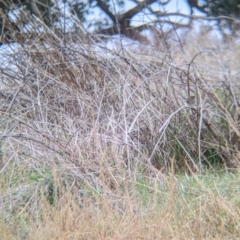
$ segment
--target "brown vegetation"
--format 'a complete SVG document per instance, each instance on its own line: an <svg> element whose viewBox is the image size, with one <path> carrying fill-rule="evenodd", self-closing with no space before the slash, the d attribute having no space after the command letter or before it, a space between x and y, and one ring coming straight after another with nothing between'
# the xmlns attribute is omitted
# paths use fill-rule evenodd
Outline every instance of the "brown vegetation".
<svg viewBox="0 0 240 240"><path fill-rule="evenodd" d="M221 49L217 43L205 42L200 45L193 37L190 44L173 44L170 49L159 49L137 45L137 48L115 44L110 50L103 44L97 44L90 38L79 36L78 45L68 40L65 45L60 37L46 28L45 31L29 41L2 48L1 64L2 78L0 96L1 128L1 193L0 206L2 214L1 228L8 240L14 236L18 239L161 239L164 235L166 239L232 239L239 234L239 202L229 200L219 192L213 193L206 187L202 188L205 194L191 192L190 196L184 196L174 172L187 173L195 177L194 173L201 173L208 169L213 170L222 169L227 173L233 168L237 169L240 155L239 136L239 87L238 63L228 56L230 50L237 60L238 48L234 49L236 43L232 43L231 50ZM186 102L190 96L195 96L196 102L190 106Z"/></svg>

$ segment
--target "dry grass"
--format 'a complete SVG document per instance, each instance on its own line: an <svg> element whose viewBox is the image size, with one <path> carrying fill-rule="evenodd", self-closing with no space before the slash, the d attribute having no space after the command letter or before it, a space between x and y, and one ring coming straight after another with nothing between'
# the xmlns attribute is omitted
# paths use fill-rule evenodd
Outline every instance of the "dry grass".
<svg viewBox="0 0 240 240"><path fill-rule="evenodd" d="M1 70L0 109L1 149L0 202L1 214L0 229L6 239L187 239L236 239L239 235L239 173L230 173L238 168L240 155L239 132L239 63L229 58L229 51L236 60L239 53L237 43L231 42L227 51L225 46L215 45L208 40L207 49L203 46L207 43L202 43L191 37L190 44L176 44L167 49L158 49L148 46L126 47L117 44L110 50L104 46L96 43L96 38L85 37L72 40L69 34L65 47L61 37L47 29L30 40L1 49L2 66ZM195 96L195 100L190 106L186 103L189 96ZM223 170L224 173L215 174L217 170ZM184 179L179 173L187 173ZM209 175L200 175L210 171ZM213 180L207 181L210 176Z"/></svg>
<svg viewBox="0 0 240 240"><path fill-rule="evenodd" d="M138 180L135 184L127 182L124 189L120 189L114 194L108 194L105 190L102 194L89 191L82 195L77 186L65 187L59 184L59 179L55 179L56 183L54 191L58 191L54 200L54 204L49 201L42 188L34 191L30 199L14 200L13 194L8 193L10 202L4 202L4 218L5 223L1 225L2 233L6 235L5 239L163 239L238 239L240 227L239 222L240 213L239 208L239 175L231 174L229 176L208 174L204 176L181 178L170 177L167 183L167 189L162 192L156 182L150 186Z"/></svg>

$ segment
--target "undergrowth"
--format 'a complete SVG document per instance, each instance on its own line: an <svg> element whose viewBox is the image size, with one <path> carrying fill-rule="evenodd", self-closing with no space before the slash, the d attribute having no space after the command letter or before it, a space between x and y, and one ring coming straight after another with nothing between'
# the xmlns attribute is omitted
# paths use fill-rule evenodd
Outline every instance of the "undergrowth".
<svg viewBox="0 0 240 240"><path fill-rule="evenodd" d="M42 30L34 41L20 44L15 43L1 48L0 125L1 132L0 147L0 206L1 212L0 231L4 239L236 239L239 235L239 178L238 169L240 154L239 133L239 62L230 60L226 51L238 55L237 43L231 42L228 49L210 41L201 43L189 35L189 44L172 43L168 49L159 49L153 46L143 46L139 43L136 48L117 44L115 40L109 39L113 44L110 49L104 43L96 42L97 36L79 36L78 41L71 41L71 34L66 36L64 45L62 38L42 25Z"/></svg>

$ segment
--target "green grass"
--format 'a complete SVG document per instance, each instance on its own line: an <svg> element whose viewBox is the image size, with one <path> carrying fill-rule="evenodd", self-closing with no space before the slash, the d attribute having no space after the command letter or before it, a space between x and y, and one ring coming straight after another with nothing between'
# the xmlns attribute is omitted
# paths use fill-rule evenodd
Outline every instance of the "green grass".
<svg viewBox="0 0 240 240"><path fill-rule="evenodd" d="M56 174L56 169L43 169L39 171L30 168L26 171L19 167L14 169L14 177L4 174L0 175L1 191L10 201L3 201L0 225L5 236L12 236L5 239L30 239L34 236L38 239L55 239L57 231L62 233L61 239L92 239L97 238L116 239L121 238L120 225L126 233L127 239L137 239L141 236L145 239L158 238L165 232L166 239L183 239L190 234L193 238L206 239L233 237L239 235L240 199L240 175L237 171L228 173L222 172L206 172L202 175L170 174L165 177L165 186L164 190L157 179L139 176L135 182L128 180L111 194L109 196L107 188L102 187L101 191L94 189L87 183L79 182L75 185L68 182ZM45 192L50 181L52 185L52 192ZM28 186L27 191L20 191L24 186ZM154 226L161 223L157 231ZM144 227L149 232L143 232ZM55 196L56 189L60 189ZM133 231L137 231L134 236ZM71 237L67 238L64 234ZM88 229L92 229L89 233Z"/></svg>

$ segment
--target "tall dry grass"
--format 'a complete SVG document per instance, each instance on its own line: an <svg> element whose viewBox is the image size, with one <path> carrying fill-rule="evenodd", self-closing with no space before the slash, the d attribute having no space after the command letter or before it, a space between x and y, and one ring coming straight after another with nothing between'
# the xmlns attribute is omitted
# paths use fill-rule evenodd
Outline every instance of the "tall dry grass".
<svg viewBox="0 0 240 240"><path fill-rule="evenodd" d="M43 26L43 31L30 39L4 47L1 51L2 66L1 73L0 109L1 113L1 197L0 201L1 215L0 227L5 239L184 239L236 239L239 234L239 204L233 195L240 196L237 187L229 193L224 194L215 186L211 188L197 179L193 189L181 183L175 172L189 174L198 179L194 174L201 174L208 170L214 171L223 169L227 174L238 167L239 159L239 65L237 61L230 61L238 56L238 43L232 42L228 47L208 41L199 42L193 37L185 44L173 44L167 49L158 49L148 46L126 46L122 43L114 44L110 49L96 41L97 37L79 36L68 34L63 42L62 37ZM192 95L196 99L190 104L186 104ZM238 185L238 177L231 184Z"/></svg>

